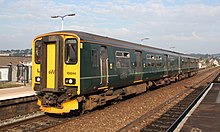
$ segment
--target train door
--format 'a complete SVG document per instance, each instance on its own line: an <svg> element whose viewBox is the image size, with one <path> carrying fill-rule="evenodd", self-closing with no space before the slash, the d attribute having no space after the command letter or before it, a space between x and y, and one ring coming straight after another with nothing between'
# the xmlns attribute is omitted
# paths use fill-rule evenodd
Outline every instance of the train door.
<svg viewBox="0 0 220 132"><path fill-rule="evenodd" d="M189 57L188 59L188 61L187 59L188 63L187 67L188 65L188 70L190 70L191 63L190 65L191 62Z"/></svg>
<svg viewBox="0 0 220 132"><path fill-rule="evenodd" d="M63 78L62 72L63 74L62 67L62 54L60 49L62 49L61 37L57 36L47 36L42 38L42 56L44 56L44 58L42 58L41 63L40 72L42 80L41 81L41 86L47 90L51 89L56 91L62 84L62 76Z"/></svg>
<svg viewBox="0 0 220 132"><path fill-rule="evenodd" d="M143 73L142 60L142 52L140 51L135 51L136 58L135 73L135 81L141 81L142 79L143 74L142 71Z"/></svg>
<svg viewBox="0 0 220 132"><path fill-rule="evenodd" d="M108 82L108 57L107 48L103 46L102 46L100 50L100 68L101 78L100 83L101 87L103 87L107 86Z"/></svg>
<svg viewBox="0 0 220 132"><path fill-rule="evenodd" d="M182 57L178 56L178 72L180 75L181 71L181 58Z"/></svg>
<svg viewBox="0 0 220 132"><path fill-rule="evenodd" d="M45 87L50 88L55 88L55 72L54 74L55 70L55 59L56 53L55 51L56 47L54 43L50 43L46 45L47 49L46 47L47 50L46 55L47 53L46 57L47 55L47 63L46 61L47 69L47 74L46 76L48 77L46 77L48 81L47 82L47 86Z"/></svg>
<svg viewBox="0 0 220 132"><path fill-rule="evenodd" d="M168 74L168 55L165 55L164 62L164 76L167 76Z"/></svg>

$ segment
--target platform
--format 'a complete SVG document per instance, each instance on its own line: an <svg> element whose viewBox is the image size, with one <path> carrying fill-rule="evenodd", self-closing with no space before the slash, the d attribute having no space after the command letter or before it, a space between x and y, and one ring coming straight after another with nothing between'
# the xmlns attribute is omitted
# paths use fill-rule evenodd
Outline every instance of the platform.
<svg viewBox="0 0 220 132"><path fill-rule="evenodd" d="M31 86L23 86L19 87L11 88L0 89L0 100L4 100L16 98L22 97L35 95L35 90L34 92L31 88Z"/></svg>
<svg viewBox="0 0 220 132"><path fill-rule="evenodd" d="M205 97L199 105L193 112L189 117L185 117L189 119L187 119L180 131L183 132L215 132L220 131L220 83L213 83L213 84L209 91Z"/></svg>

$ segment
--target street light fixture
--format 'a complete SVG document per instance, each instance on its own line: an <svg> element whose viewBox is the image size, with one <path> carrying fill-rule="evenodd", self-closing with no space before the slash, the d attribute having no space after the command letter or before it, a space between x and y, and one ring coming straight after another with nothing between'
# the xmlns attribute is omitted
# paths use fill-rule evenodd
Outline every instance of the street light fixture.
<svg viewBox="0 0 220 132"><path fill-rule="evenodd" d="M142 39L141 38L141 43L140 44L142 45L144 40L146 40L151 39L147 37Z"/></svg>
<svg viewBox="0 0 220 132"><path fill-rule="evenodd" d="M177 47L173 46L168 48L171 50L175 48Z"/></svg>
<svg viewBox="0 0 220 132"><path fill-rule="evenodd" d="M61 18L62 20L62 31L63 29L63 22L65 17L70 16L75 16L75 14L66 14L68 15L58 16L51 16L51 18Z"/></svg>

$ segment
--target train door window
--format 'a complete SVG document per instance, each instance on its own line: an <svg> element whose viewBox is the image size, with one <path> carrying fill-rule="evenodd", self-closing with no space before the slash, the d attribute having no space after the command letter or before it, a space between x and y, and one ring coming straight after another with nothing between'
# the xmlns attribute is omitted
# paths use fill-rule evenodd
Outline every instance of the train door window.
<svg viewBox="0 0 220 132"><path fill-rule="evenodd" d="M169 55L165 54L164 55L164 75L168 75L168 66L169 68L168 64L169 65L168 59Z"/></svg>
<svg viewBox="0 0 220 132"><path fill-rule="evenodd" d="M77 46L78 48L77 44L77 40L75 39L67 39L65 42L65 48L66 46L65 51L66 54L65 61L67 64L76 64L77 62Z"/></svg>
<svg viewBox="0 0 220 132"><path fill-rule="evenodd" d="M193 65L193 59L191 59L190 64L192 67Z"/></svg>
<svg viewBox="0 0 220 132"><path fill-rule="evenodd" d="M185 62L185 66L188 66L188 59L186 57L184 61Z"/></svg>
<svg viewBox="0 0 220 132"><path fill-rule="evenodd" d="M141 68L142 66L142 52L138 51L135 51L136 57L136 66L137 68Z"/></svg>
<svg viewBox="0 0 220 132"><path fill-rule="evenodd" d="M182 66L185 66L186 62L185 64L185 59L183 57L182 62Z"/></svg>
<svg viewBox="0 0 220 132"><path fill-rule="evenodd" d="M98 67L98 53L97 49L92 49L91 53L92 67Z"/></svg>
<svg viewBox="0 0 220 132"><path fill-rule="evenodd" d="M42 51L41 45L42 47L41 41L36 41L35 46L35 62L36 64L40 64L41 58L41 51L42 53L41 49Z"/></svg>
<svg viewBox="0 0 220 132"><path fill-rule="evenodd" d="M175 63L175 57L173 56L169 56L170 62L170 66L173 67L174 67Z"/></svg>
<svg viewBox="0 0 220 132"><path fill-rule="evenodd" d="M170 60L170 66L172 66L173 68L174 64L174 60Z"/></svg>

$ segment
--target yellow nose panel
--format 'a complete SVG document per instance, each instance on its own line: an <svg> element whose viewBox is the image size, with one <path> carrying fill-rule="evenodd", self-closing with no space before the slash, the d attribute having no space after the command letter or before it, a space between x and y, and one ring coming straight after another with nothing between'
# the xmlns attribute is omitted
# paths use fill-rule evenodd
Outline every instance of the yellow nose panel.
<svg viewBox="0 0 220 132"><path fill-rule="evenodd" d="M47 44L47 82L46 80L47 84L47 88L55 88L55 50L56 52L55 44Z"/></svg>

